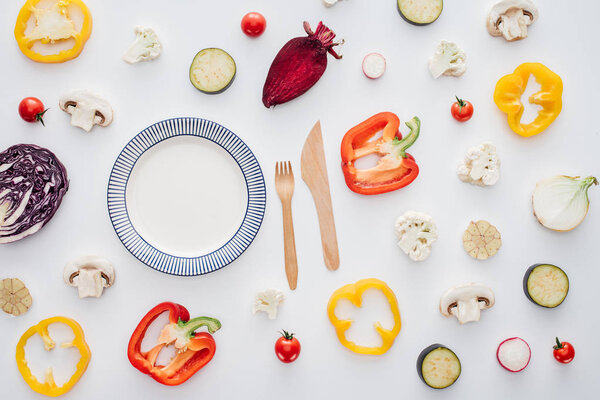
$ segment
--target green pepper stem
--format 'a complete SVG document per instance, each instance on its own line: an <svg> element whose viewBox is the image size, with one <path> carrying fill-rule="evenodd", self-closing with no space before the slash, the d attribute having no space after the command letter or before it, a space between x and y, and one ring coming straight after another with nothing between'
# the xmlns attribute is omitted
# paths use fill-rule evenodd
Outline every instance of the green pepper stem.
<svg viewBox="0 0 600 400"><path fill-rule="evenodd" d="M179 328L185 329L187 337L191 338L194 334L196 330L204 326L206 326L209 333L213 334L222 327L220 321L214 318L206 317L197 317L185 322L180 319L177 324Z"/></svg>
<svg viewBox="0 0 600 400"><path fill-rule="evenodd" d="M395 139L393 143L394 149L403 158L407 158L406 150L413 145L419 136L420 132L420 122L419 118L415 116L409 121L405 123L410 130L410 131L406 136L399 140Z"/></svg>

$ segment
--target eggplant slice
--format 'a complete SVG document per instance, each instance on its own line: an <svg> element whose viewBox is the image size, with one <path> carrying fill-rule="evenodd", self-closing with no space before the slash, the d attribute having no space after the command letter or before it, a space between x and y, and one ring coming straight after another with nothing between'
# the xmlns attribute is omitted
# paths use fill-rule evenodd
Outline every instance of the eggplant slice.
<svg viewBox="0 0 600 400"><path fill-rule="evenodd" d="M535 264L528 268L523 279L523 289L525 294L529 300L538 305L547 308L554 308L560 305L567 296L569 288L569 280L567 274L560 268L551 264Z"/></svg>
<svg viewBox="0 0 600 400"><path fill-rule="evenodd" d="M443 0L397 0L397 7L399 12L403 19L414 25L426 25L435 21L441 15L443 8Z"/></svg>
<svg viewBox="0 0 600 400"><path fill-rule="evenodd" d="M211 94L217 94L226 90L232 83L236 74L236 65L234 60L228 53L221 49L217 48L207 48L198 52L194 58L190 67L189 74L190 81L196 88L204 93Z"/></svg>
<svg viewBox="0 0 600 400"><path fill-rule="evenodd" d="M452 350L440 344L433 344L424 349L420 354L417 360L417 371L419 376L424 383L430 387L436 389L443 389L449 387L459 378L461 371L461 367L460 360Z"/></svg>

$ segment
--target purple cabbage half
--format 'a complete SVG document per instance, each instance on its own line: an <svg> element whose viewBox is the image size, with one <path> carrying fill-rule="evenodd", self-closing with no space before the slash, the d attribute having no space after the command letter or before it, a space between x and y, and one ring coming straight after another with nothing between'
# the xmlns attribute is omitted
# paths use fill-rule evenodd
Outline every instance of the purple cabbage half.
<svg viewBox="0 0 600 400"><path fill-rule="evenodd" d="M63 196L67 192L69 184L65 167L50 150L32 144L17 144L0 153L0 243L10 243L24 238L39 231L54 215L61 203Z"/></svg>

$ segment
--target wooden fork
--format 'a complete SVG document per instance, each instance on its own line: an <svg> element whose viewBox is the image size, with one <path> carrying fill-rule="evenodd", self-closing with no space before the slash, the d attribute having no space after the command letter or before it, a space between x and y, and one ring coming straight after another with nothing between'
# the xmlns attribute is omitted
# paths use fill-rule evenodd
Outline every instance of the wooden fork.
<svg viewBox="0 0 600 400"><path fill-rule="evenodd" d="M282 204L284 240L285 268L289 286L291 290L295 290L297 286L297 282L298 270L296 252L294 231L291 208L291 201L294 190L294 179L291 164L288 160L287 162L276 162L275 183L277 192Z"/></svg>

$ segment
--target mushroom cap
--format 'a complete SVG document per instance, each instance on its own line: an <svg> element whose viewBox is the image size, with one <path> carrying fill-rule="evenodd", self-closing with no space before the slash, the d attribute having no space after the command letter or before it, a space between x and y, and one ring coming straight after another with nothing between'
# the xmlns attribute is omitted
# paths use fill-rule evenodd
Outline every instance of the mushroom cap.
<svg viewBox="0 0 600 400"><path fill-rule="evenodd" d="M96 115L94 123L103 126L107 126L112 122L113 116L113 111L111 105L104 99L94 94L87 90L76 90L69 92L60 97L59 102L59 107L64 111L72 115L72 110L69 109L73 106L83 105L96 111Z"/></svg>
<svg viewBox="0 0 600 400"><path fill-rule="evenodd" d="M530 0L503 0L493 6L489 12L486 24L488 31L492 36L502 36L502 32L499 28L499 24L501 15L506 14L512 9L516 10L521 9L523 13L529 16L530 22L526 25L530 25L538 19L539 13L535 4Z"/></svg>
<svg viewBox="0 0 600 400"><path fill-rule="evenodd" d="M115 278L115 274L114 269L110 261L103 257L95 256L82 256L71 261L66 264L63 271L63 278L66 284L75 287L77 286L73 280L78 276L81 269L96 269L100 272L104 282L103 287L109 287L113 285Z"/></svg>
<svg viewBox="0 0 600 400"><path fill-rule="evenodd" d="M450 309L456 306L459 300L466 301L476 298L481 309L487 309L492 307L495 303L495 297L493 291L488 287L479 283L468 283L470 284L456 286L449 289L442 295L440 302L440 311L445 316L452 316Z"/></svg>

